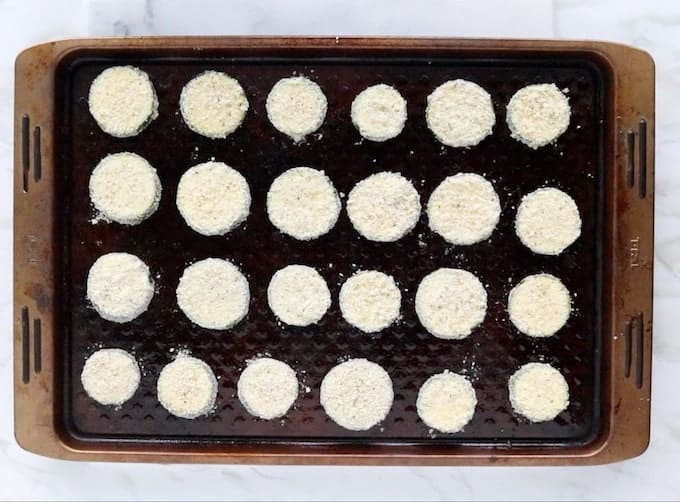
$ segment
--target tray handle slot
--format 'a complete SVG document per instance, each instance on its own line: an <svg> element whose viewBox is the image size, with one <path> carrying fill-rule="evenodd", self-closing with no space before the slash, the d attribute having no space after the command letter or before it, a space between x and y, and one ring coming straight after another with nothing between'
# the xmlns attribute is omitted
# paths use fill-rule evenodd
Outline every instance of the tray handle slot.
<svg viewBox="0 0 680 502"><path fill-rule="evenodd" d="M40 181L42 174L42 166L41 143L41 129L38 125L34 128L33 141L33 169L34 181L36 182Z"/></svg>
<svg viewBox="0 0 680 502"><path fill-rule="evenodd" d="M42 326L40 318L35 318L33 326L34 332L34 369L35 373L40 373L42 370Z"/></svg>
<svg viewBox="0 0 680 502"><path fill-rule="evenodd" d="M638 174L639 182L639 194L640 198L645 198L647 191L647 122L643 117L639 123L639 149L638 147L639 155L639 170Z"/></svg>
<svg viewBox="0 0 680 502"><path fill-rule="evenodd" d="M28 114L23 114L21 123L22 153L23 186L23 192L28 192L29 177L30 169L30 119Z"/></svg>
<svg viewBox="0 0 680 502"><path fill-rule="evenodd" d="M634 187L635 183L635 135L634 131L630 130L627 133L627 137L626 141L627 147L627 153L626 174L627 186L630 188Z"/></svg>
<svg viewBox="0 0 680 502"><path fill-rule="evenodd" d="M33 178L34 182L40 181L42 174L41 130L40 126L36 126L33 131L33 147L31 152L31 148L30 118L28 114L23 114L21 122L21 140L22 162L22 174L23 190L26 194L29 190L29 186L31 166L31 153L33 158Z"/></svg>
<svg viewBox="0 0 680 502"><path fill-rule="evenodd" d="M629 188L634 188L636 185L636 169L637 171L637 182L638 196L642 199L646 198L647 194L647 173L648 169L647 162L647 119L641 118L638 123L637 132L630 128L626 134L626 151L625 174L626 183Z"/></svg>
<svg viewBox="0 0 680 502"><path fill-rule="evenodd" d="M632 363L632 340L633 324L634 320L632 319L626 322L624 332L625 353L624 368L624 373L626 378L630 378Z"/></svg>
<svg viewBox="0 0 680 502"><path fill-rule="evenodd" d="M31 373L31 346L33 347L33 369L36 374L42 372L42 323L40 318L33 318L33 339L31 344L31 323L30 312L28 306L23 306L21 312L21 321L22 329L21 340L22 382L26 384L30 383Z"/></svg>
<svg viewBox="0 0 680 502"><path fill-rule="evenodd" d="M644 320L644 315L641 311L636 317L636 337L635 360L636 387L640 390L643 386L644 380L644 335L645 331Z"/></svg>
<svg viewBox="0 0 680 502"><path fill-rule="evenodd" d="M29 314L28 307L24 306L21 311L22 325L22 336L21 340L22 344L22 379L23 383L28 384L30 381L30 337Z"/></svg>
<svg viewBox="0 0 680 502"><path fill-rule="evenodd" d="M644 384L645 356L645 319L643 311L632 317L626 322L623 333L625 346L624 353L624 374L627 379L631 377L634 371L635 384L638 389L642 388Z"/></svg>

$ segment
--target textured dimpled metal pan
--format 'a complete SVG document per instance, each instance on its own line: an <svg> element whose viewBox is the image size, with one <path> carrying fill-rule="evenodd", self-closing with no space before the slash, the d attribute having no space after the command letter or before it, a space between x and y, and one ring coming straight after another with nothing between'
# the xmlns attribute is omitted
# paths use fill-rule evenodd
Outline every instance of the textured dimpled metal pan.
<svg viewBox="0 0 680 502"><path fill-rule="evenodd" d="M653 79L637 84L647 95L620 89L621 80L643 69L616 69L624 54L649 67L652 61L642 52L616 45L563 43L356 39L177 39L62 42L30 49L17 60L17 178L16 310L17 416L29 417L17 433L26 448L53 456L90 459L342 463L597 463L637 455L646 445L651 338L651 227L653 183ZM279 233L267 219L265 200L269 185L282 172L297 165L323 169L343 195L364 177L383 170L398 171L414 182L424 207L431 192L446 176L460 172L480 173L492 182L502 202L501 222L489 240L470 246L453 247L429 230L424 212L414 230L396 243L370 242L356 234L344 209L335 228L317 240L301 242ZM227 163L246 177L254 199L247 221L224 237L205 237L189 229L174 205L178 179L190 166L213 159ZM101 157L124 150L138 153L156 167L164 190L158 211L140 225L93 222L94 213L88 195L88 178ZM248 316L230 331L205 330L190 322L178 308L174 291L185 266L206 257L228 258L239 265L249 280L252 297ZM321 379L339 360L362 356L384 366L394 382L395 403L383 423L362 433L344 430L329 419L318 402ZM414 297L419 280L438 267L458 267L476 273L488 291L487 318L466 340L440 340L427 333L415 316ZM88 111L87 96L91 81L105 68L123 64L135 65L149 74L159 98L159 117L135 138L116 139L101 131ZM469 150L443 147L427 128L424 117L427 95L442 82L458 78L475 81L491 94L497 119L493 134ZM85 299L89 266L102 254L117 251L133 253L149 264L157 289L148 311L125 325L103 320ZM225 140L211 140L189 130L177 110L181 88L193 77L207 69L226 72L241 83L251 104L243 125ZM521 197L541 186L554 186L572 195L581 212L582 236L560 256L536 256L514 234L514 216ZM568 94L572 110L571 126L554 144L534 151L511 138L505 119L505 106L514 92L527 84L553 82ZM573 294L573 314L554 338L533 339L519 333L509 320L506 308L509 289L527 275L543 271L559 277ZM402 319L377 334L364 334L341 319L337 299L341 283L358 269L377 269L393 275L403 293ZM292 263L314 266L328 282L333 298L331 309L318 325L301 328L280 325L268 307L265 290L274 271ZM247 360L263 353L284 361L297 371L303 388L294 406L281 420L263 421L249 415L235 396L237 379ZM174 418L156 401L157 375L179 350L187 350L210 365L220 382L214 412L194 420ZM267 93L280 78L302 74L317 82L328 97L328 112L323 127L298 146L273 128L264 111ZM468 375L480 401L472 421L458 434L433 434L416 415L417 391L427 377L447 369ZM511 411L506 381L519 366L532 361L548 362L562 371L570 387L570 406L554 420L534 425ZM144 372L138 392L118 409L98 405L85 394L79 376L86 358L99 347L122 347L136 356ZM382 82L395 86L408 102L408 121L399 137L380 144L362 140L349 118L352 99L364 88ZM616 443L623 433L639 435L634 448ZM619 110L624 100L636 98L623 117ZM618 425L622 402L630 417ZM39 102L49 110L31 113ZM637 276L637 290L626 286Z"/></svg>

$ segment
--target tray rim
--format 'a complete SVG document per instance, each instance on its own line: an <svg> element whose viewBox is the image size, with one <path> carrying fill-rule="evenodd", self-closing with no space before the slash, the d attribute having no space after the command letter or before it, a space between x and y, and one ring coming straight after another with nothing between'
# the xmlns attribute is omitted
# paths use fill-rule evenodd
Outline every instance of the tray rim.
<svg viewBox="0 0 680 502"><path fill-rule="evenodd" d="M31 47L18 55L15 66L14 359L15 437L25 450L51 457L75 460L231 463L419 465L533 465L600 464L637 456L648 447L651 383L654 159L654 63L648 52L614 43L577 41L375 37L148 37L62 40ZM88 447L58 430L55 361L58 356L58 313L52 302L58 292L53 236L57 229L53 210L56 178L50 168L54 163L54 84L57 67L65 58L80 50L197 49L276 50L288 54L301 50L338 51L339 55L356 51L384 51L391 54L416 50L469 55L511 54L580 55L596 59L609 78L612 93L605 131L605 172L614 171L605 181L605 192L611 193L611 204L605 205L604 289L605 305L613 308L603 310L602 371L602 430L593 442L577 447L490 448L486 447L431 447L426 454L409 446L274 444L237 445L173 444L158 446L113 443L106 449ZM630 130L634 141L646 137L646 197L640 197L639 183L629 187L625 169L639 169L641 156L628 163ZM629 377L634 353L636 378ZM41 164L40 182L36 178L36 160ZM639 131L641 118L645 120L645 131ZM41 340L36 351L36 332Z"/></svg>

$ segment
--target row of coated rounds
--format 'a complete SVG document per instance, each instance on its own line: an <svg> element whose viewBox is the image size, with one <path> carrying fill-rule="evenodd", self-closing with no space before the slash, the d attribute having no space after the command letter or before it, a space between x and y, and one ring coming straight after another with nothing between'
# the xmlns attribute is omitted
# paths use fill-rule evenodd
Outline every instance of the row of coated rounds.
<svg viewBox="0 0 680 502"><path fill-rule="evenodd" d="M207 236L224 235L246 220L250 212L251 194L247 181L239 172L224 163L211 161L192 167L183 174L178 184L176 201L179 212L193 230ZM280 232L299 240L311 240L327 233L335 226L342 208L341 199L333 183L323 171L305 167L296 167L286 171L274 180L266 196L267 213L271 222ZM470 245L489 238L497 225L501 214L500 200L492 184L482 176L472 173L458 173L443 180L430 195L426 210L430 228L450 243L456 245ZM420 197L412 182L397 172L379 172L359 181L349 193L346 206L348 216L357 232L369 241L394 242L414 229L421 215ZM89 182L90 199L102 219L130 225L139 223L148 217L158 208L162 187L155 169L143 158L133 153L123 152L106 156L94 169ZM559 189L548 187L539 189L523 197L517 212L515 228L520 240L535 253L553 255L559 254L579 237L582 225L579 211L573 199Z"/></svg>
<svg viewBox="0 0 680 502"><path fill-rule="evenodd" d="M232 328L248 314L250 300L249 282L236 265L225 259L209 258L192 263L184 270L176 289L177 305L193 323L207 329L222 330ZM415 311L422 325L431 335L444 339L463 339L484 321L487 311L487 293L485 287L473 273L462 269L440 268L425 276L418 286L415 297ZM136 256L125 253L109 253L98 258L90 269L87 282L87 297L102 318L118 323L129 322L147 309L154 294L154 286L148 267ZM532 337L548 337L554 335L567 323L572 309L571 294L559 279L549 274L541 273L525 277L508 294L508 311L510 320L519 331ZM343 317L348 323L366 333L374 333L387 328L400 318L402 299L401 292L393 277L377 270L360 270L344 281L339 294L339 306ZM289 265L274 273L268 286L267 297L270 308L280 321L291 326L308 326L319 322L331 306L331 294L325 279L314 268L303 265Z"/></svg>
<svg viewBox="0 0 680 502"><path fill-rule="evenodd" d="M89 110L102 130L116 137L133 137L146 127L158 114L158 99L149 75L132 65L107 68L94 79L89 90ZM428 127L440 142L450 147L472 147L491 134L496 120L492 100L488 92L474 82L458 79L448 81L436 88L427 98L426 119ZM225 73L206 70L188 82L181 92L179 107L184 121L192 131L210 138L226 138L241 125L249 108L248 97L239 82ZM507 105L507 121L512 137L535 149L553 142L568 129L571 112L567 97L553 83L527 85L515 93ZM267 117L277 130L298 142L321 127L326 117L327 99L319 85L306 77L295 76L281 79L273 86L266 100ZM351 119L358 132L367 140L379 142L394 138L400 134L407 119L407 102L395 88L383 83L368 87L356 96L351 106Z"/></svg>
<svg viewBox="0 0 680 502"><path fill-rule="evenodd" d="M320 388L320 404L331 419L345 429L356 431L368 430L384 420L392 407L394 396L393 384L389 374L379 365L365 359L349 359L332 368L323 378ZM186 419L193 419L214 411L218 388L217 378L208 363L182 352L173 361L162 368L156 384L158 402L172 415ZM237 382L237 397L248 413L260 419L271 420L284 417L298 398L300 386L296 373L287 363L268 357L259 357L248 361ZM465 376L446 370L427 379L420 388L416 403L417 413L426 426L439 432L454 433L461 431L473 418L478 401L474 387ZM507 384L509 399L514 411L532 422L545 422L553 419L569 406L569 387L561 373L548 364L533 362L521 366L509 379ZM89 396L102 405L120 406L134 396L141 380L140 366L132 355L120 348L104 348L94 353L86 360L81 376L82 385Z"/></svg>

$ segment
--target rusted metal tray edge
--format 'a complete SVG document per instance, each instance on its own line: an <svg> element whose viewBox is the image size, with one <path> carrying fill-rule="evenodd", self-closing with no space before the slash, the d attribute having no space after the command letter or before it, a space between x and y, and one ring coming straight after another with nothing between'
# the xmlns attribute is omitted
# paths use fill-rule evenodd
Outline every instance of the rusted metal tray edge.
<svg viewBox="0 0 680 502"><path fill-rule="evenodd" d="M15 435L20 445L29 451L51 457L74 460L231 463L427 465L577 465L613 462L640 455L648 446L651 385L654 162L654 62L646 52L623 45L601 42L537 40L484 40L433 38L201 37L156 37L148 38L66 40L39 45L22 52L16 60L15 101L14 373ZM233 48L292 50L300 49L379 50L394 52L416 49L476 55L540 53L548 56L567 53L586 54L597 59L608 74L613 91L605 128L605 178L609 200L605 208L605 301L603 353L603 429L594 442L579 448L439 448L426 455L410 453L406 446L240 445L219 446L179 445L148 449L116 442L109 450L91 450L60 434L56 416L57 405L55 363L59 355L58 330L56 236L54 136L54 82L56 66L68 54L83 48L128 49L137 47L226 49Z"/></svg>

